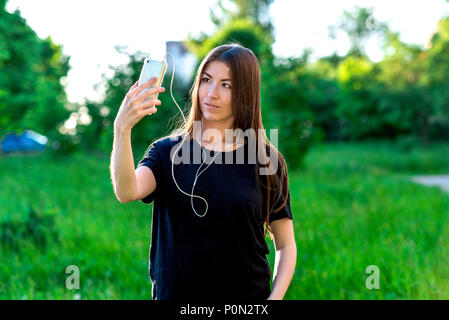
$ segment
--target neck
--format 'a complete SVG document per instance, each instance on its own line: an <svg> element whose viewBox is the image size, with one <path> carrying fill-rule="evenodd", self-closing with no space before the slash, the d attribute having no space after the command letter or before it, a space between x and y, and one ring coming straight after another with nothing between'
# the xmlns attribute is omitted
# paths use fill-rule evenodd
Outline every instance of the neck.
<svg viewBox="0 0 449 320"><path fill-rule="evenodd" d="M226 143L226 129L233 129L233 119L228 119L231 121L217 123L217 122L212 123L206 121L202 121L201 130L201 141L209 143Z"/></svg>

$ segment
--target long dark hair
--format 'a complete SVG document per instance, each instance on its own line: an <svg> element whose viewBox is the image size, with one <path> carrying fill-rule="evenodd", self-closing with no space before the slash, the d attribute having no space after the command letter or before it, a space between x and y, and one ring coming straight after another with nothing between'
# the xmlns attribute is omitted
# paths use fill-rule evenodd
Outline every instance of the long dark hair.
<svg viewBox="0 0 449 320"><path fill-rule="evenodd" d="M233 130L238 128L242 130L252 129L257 133L263 132L262 136L256 133L256 146L264 146L256 150L262 150L261 156L263 160L262 164L256 161L256 176L265 193L265 200L266 216L264 237L269 231L272 240L272 233L269 224L269 216L279 211L287 204L288 184L288 174L287 165L281 153L268 139L263 127L261 111L260 78L260 70L257 58L251 50L235 43L231 43L216 47L205 57L198 68L194 82L190 91L191 105L186 121L179 124L178 128L173 131L170 136L184 135L188 134L190 138L194 139L194 122L202 120L202 114L199 102L198 90L202 74L208 64L213 61L219 61L224 63L230 68L232 85L231 101L234 120ZM259 168L270 165L269 158L274 155L278 162L276 173L266 175L266 185L259 177ZM274 206L279 202L278 208Z"/></svg>

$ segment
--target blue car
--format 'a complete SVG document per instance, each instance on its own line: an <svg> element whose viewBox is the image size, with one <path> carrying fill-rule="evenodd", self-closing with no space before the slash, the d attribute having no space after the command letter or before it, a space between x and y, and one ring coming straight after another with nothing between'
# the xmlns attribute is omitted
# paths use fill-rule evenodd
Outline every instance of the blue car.
<svg viewBox="0 0 449 320"><path fill-rule="evenodd" d="M7 133L1 142L1 151L3 154L20 153L38 153L43 151L46 149L48 142L48 138L42 135L31 130L25 130L22 134L18 135L14 133Z"/></svg>

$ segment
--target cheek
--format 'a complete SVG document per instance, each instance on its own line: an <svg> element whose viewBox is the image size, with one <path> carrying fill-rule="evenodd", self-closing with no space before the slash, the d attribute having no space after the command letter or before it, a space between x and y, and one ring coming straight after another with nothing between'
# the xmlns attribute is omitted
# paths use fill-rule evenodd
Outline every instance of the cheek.
<svg viewBox="0 0 449 320"><path fill-rule="evenodd" d="M227 92L224 96L226 103L229 107L230 108L231 108L232 98L231 100L232 96L230 92Z"/></svg>
<svg viewBox="0 0 449 320"><path fill-rule="evenodd" d="M200 86L198 90L198 94L200 101L201 103L203 99L207 94L207 87L206 89L204 85Z"/></svg>

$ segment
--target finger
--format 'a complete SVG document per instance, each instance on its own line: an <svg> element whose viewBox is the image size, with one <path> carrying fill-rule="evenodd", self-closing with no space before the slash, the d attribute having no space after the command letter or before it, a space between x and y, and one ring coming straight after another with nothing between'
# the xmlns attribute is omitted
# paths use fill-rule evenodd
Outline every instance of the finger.
<svg viewBox="0 0 449 320"><path fill-rule="evenodd" d="M142 109L145 110L151 108L155 106L157 106L161 105L161 101L158 99L149 99L145 101L142 104Z"/></svg>
<svg viewBox="0 0 449 320"><path fill-rule="evenodd" d="M138 99L144 99L150 97L152 95L164 92L165 90L165 88L161 87L154 87L149 89L140 95Z"/></svg>
<svg viewBox="0 0 449 320"><path fill-rule="evenodd" d="M149 109L147 114L150 115L156 113L158 109L155 107L153 107Z"/></svg>
<svg viewBox="0 0 449 320"><path fill-rule="evenodd" d="M156 83L158 78L156 77L154 77L149 80L148 81L138 85L138 87L133 90L130 94L130 96L134 96L137 95L143 90L153 84Z"/></svg>
<svg viewBox="0 0 449 320"><path fill-rule="evenodd" d="M134 85L130 87L127 93L127 96L129 96L133 89L134 90L138 85L138 80L135 84L134 82Z"/></svg>
<svg viewBox="0 0 449 320"><path fill-rule="evenodd" d="M158 79L157 77L154 77L148 80L149 81L144 82L141 84L139 84L145 87L143 88L145 88L151 85L152 84L156 83Z"/></svg>
<svg viewBox="0 0 449 320"><path fill-rule="evenodd" d="M142 116L149 115L150 115L157 112L157 108L156 107L153 107L143 110L142 111L140 114L144 115Z"/></svg>

